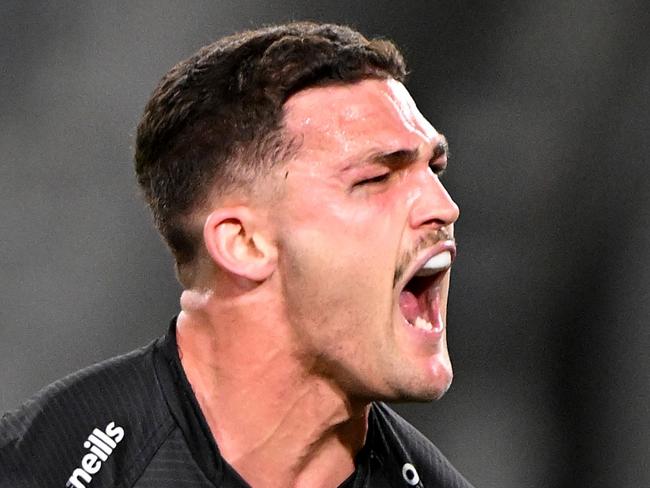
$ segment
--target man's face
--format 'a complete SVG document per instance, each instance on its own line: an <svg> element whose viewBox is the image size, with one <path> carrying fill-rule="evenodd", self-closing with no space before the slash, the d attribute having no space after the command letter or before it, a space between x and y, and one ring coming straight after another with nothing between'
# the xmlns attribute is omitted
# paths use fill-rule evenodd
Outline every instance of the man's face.
<svg viewBox="0 0 650 488"><path fill-rule="evenodd" d="M372 80L352 84L306 89L292 96L285 105L285 123L288 134L295 137L300 145L296 155L277 172L283 187L270 215L279 250L279 273L286 312L295 336L296 354L310 370L329 377L352 399L430 399L440 397L450 386L452 371L447 349L445 324L450 262L454 258L453 223L458 217L458 210L436 175L447 165L446 141L421 114L403 85L395 80Z"/></svg>

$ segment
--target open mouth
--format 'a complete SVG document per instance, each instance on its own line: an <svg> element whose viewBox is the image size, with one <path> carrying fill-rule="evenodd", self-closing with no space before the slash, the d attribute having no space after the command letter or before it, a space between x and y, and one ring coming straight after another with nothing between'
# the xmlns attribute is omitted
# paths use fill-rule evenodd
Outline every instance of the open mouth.
<svg viewBox="0 0 650 488"><path fill-rule="evenodd" d="M404 286L399 296L399 306L402 314L410 326L429 332L441 332L444 326L440 313L440 297L441 285L445 274L453 262L452 250L444 250L426 260L422 266L416 270L410 279Z"/></svg>

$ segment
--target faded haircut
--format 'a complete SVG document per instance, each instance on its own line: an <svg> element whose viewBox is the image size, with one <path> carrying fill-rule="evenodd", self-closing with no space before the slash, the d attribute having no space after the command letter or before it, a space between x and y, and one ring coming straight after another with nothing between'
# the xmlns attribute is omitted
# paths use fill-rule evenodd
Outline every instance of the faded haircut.
<svg viewBox="0 0 650 488"><path fill-rule="evenodd" d="M301 22L274 26L238 33L216 41L175 66L162 78L147 104L137 130L135 149L135 166L138 182L151 209L157 227L174 255L179 279L183 282L183 268L194 261L202 244L201 229L192 225L192 215L203 206L211 195L226 195L234 190L245 191L259 177L267 174L273 165L286 159L292 150L291 141L283 133L283 105L291 95L305 88L340 83L352 83L369 78L392 78L404 82L406 70L403 58L393 43L380 39L370 40L347 26Z"/></svg>

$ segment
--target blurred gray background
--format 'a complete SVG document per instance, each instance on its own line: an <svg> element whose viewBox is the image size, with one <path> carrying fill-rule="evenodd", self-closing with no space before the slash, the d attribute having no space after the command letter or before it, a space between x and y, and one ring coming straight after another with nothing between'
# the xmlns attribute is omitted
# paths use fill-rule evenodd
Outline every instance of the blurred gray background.
<svg viewBox="0 0 650 488"><path fill-rule="evenodd" d="M162 333L177 310L178 293L170 257L154 231L134 183L131 158L134 130L150 91L168 68L214 38L263 23L300 19L349 23L368 35L388 36L403 48L412 72L408 86L423 112L450 141L453 159L444 181L463 211L457 229L459 247L450 305L450 348L457 378L447 396L435 404L399 406L477 487L650 487L650 332L650 188L648 177L650 90L650 9L644 0L509 2L430 1L320 2L315 1L97 2L32 2L4 0L0 6L0 297L0 411L12 409L44 385L83 366L142 345Z"/></svg>

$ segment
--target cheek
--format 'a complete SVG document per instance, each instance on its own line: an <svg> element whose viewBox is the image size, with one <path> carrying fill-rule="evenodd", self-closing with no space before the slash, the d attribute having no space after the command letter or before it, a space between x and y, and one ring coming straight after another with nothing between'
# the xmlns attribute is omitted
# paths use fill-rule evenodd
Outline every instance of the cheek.
<svg viewBox="0 0 650 488"><path fill-rule="evenodd" d="M284 234L281 263L285 293L293 311L299 313L301 319L309 318L321 323L335 315L337 323L351 324L369 319L376 314L385 314L390 304L397 247L397 240L386 233L391 227L390 220L381 218L371 225L362 211L345 213L347 218L328 207L327 212L302 221L289 232Z"/></svg>
<svg viewBox="0 0 650 488"><path fill-rule="evenodd" d="M382 208L355 207L350 205L326 204L319 215L314 215L308 224L302 227L300 232L303 244L312 245L313 257L325 266L325 272L349 279L349 284L362 287L380 281L382 274L389 270L392 274L400 248L402 228L393 215Z"/></svg>
<svg viewBox="0 0 650 488"><path fill-rule="evenodd" d="M354 301L355 297L366 299L378 289L383 293L392 291L394 269L400 252L404 228L406 222L404 205L396 205L396 196L387 192L366 197L342 195L340 191L314 185L311 191L296 192L301 198L288 202L278 219L281 250L287 254L287 271L293 278L292 283L286 283L292 289L301 285L303 294L316 294L322 300Z"/></svg>
<svg viewBox="0 0 650 488"><path fill-rule="evenodd" d="M397 241L404 227L406 211L401 213L388 194L375 195L366 199L351 196L341 197L339 189L335 198L330 192L316 187L311 191L302 193L302 198L286 205L288 210L281 234L288 235L319 247L322 252L328 253L335 249L342 253L347 251L371 253L390 246L392 242Z"/></svg>

